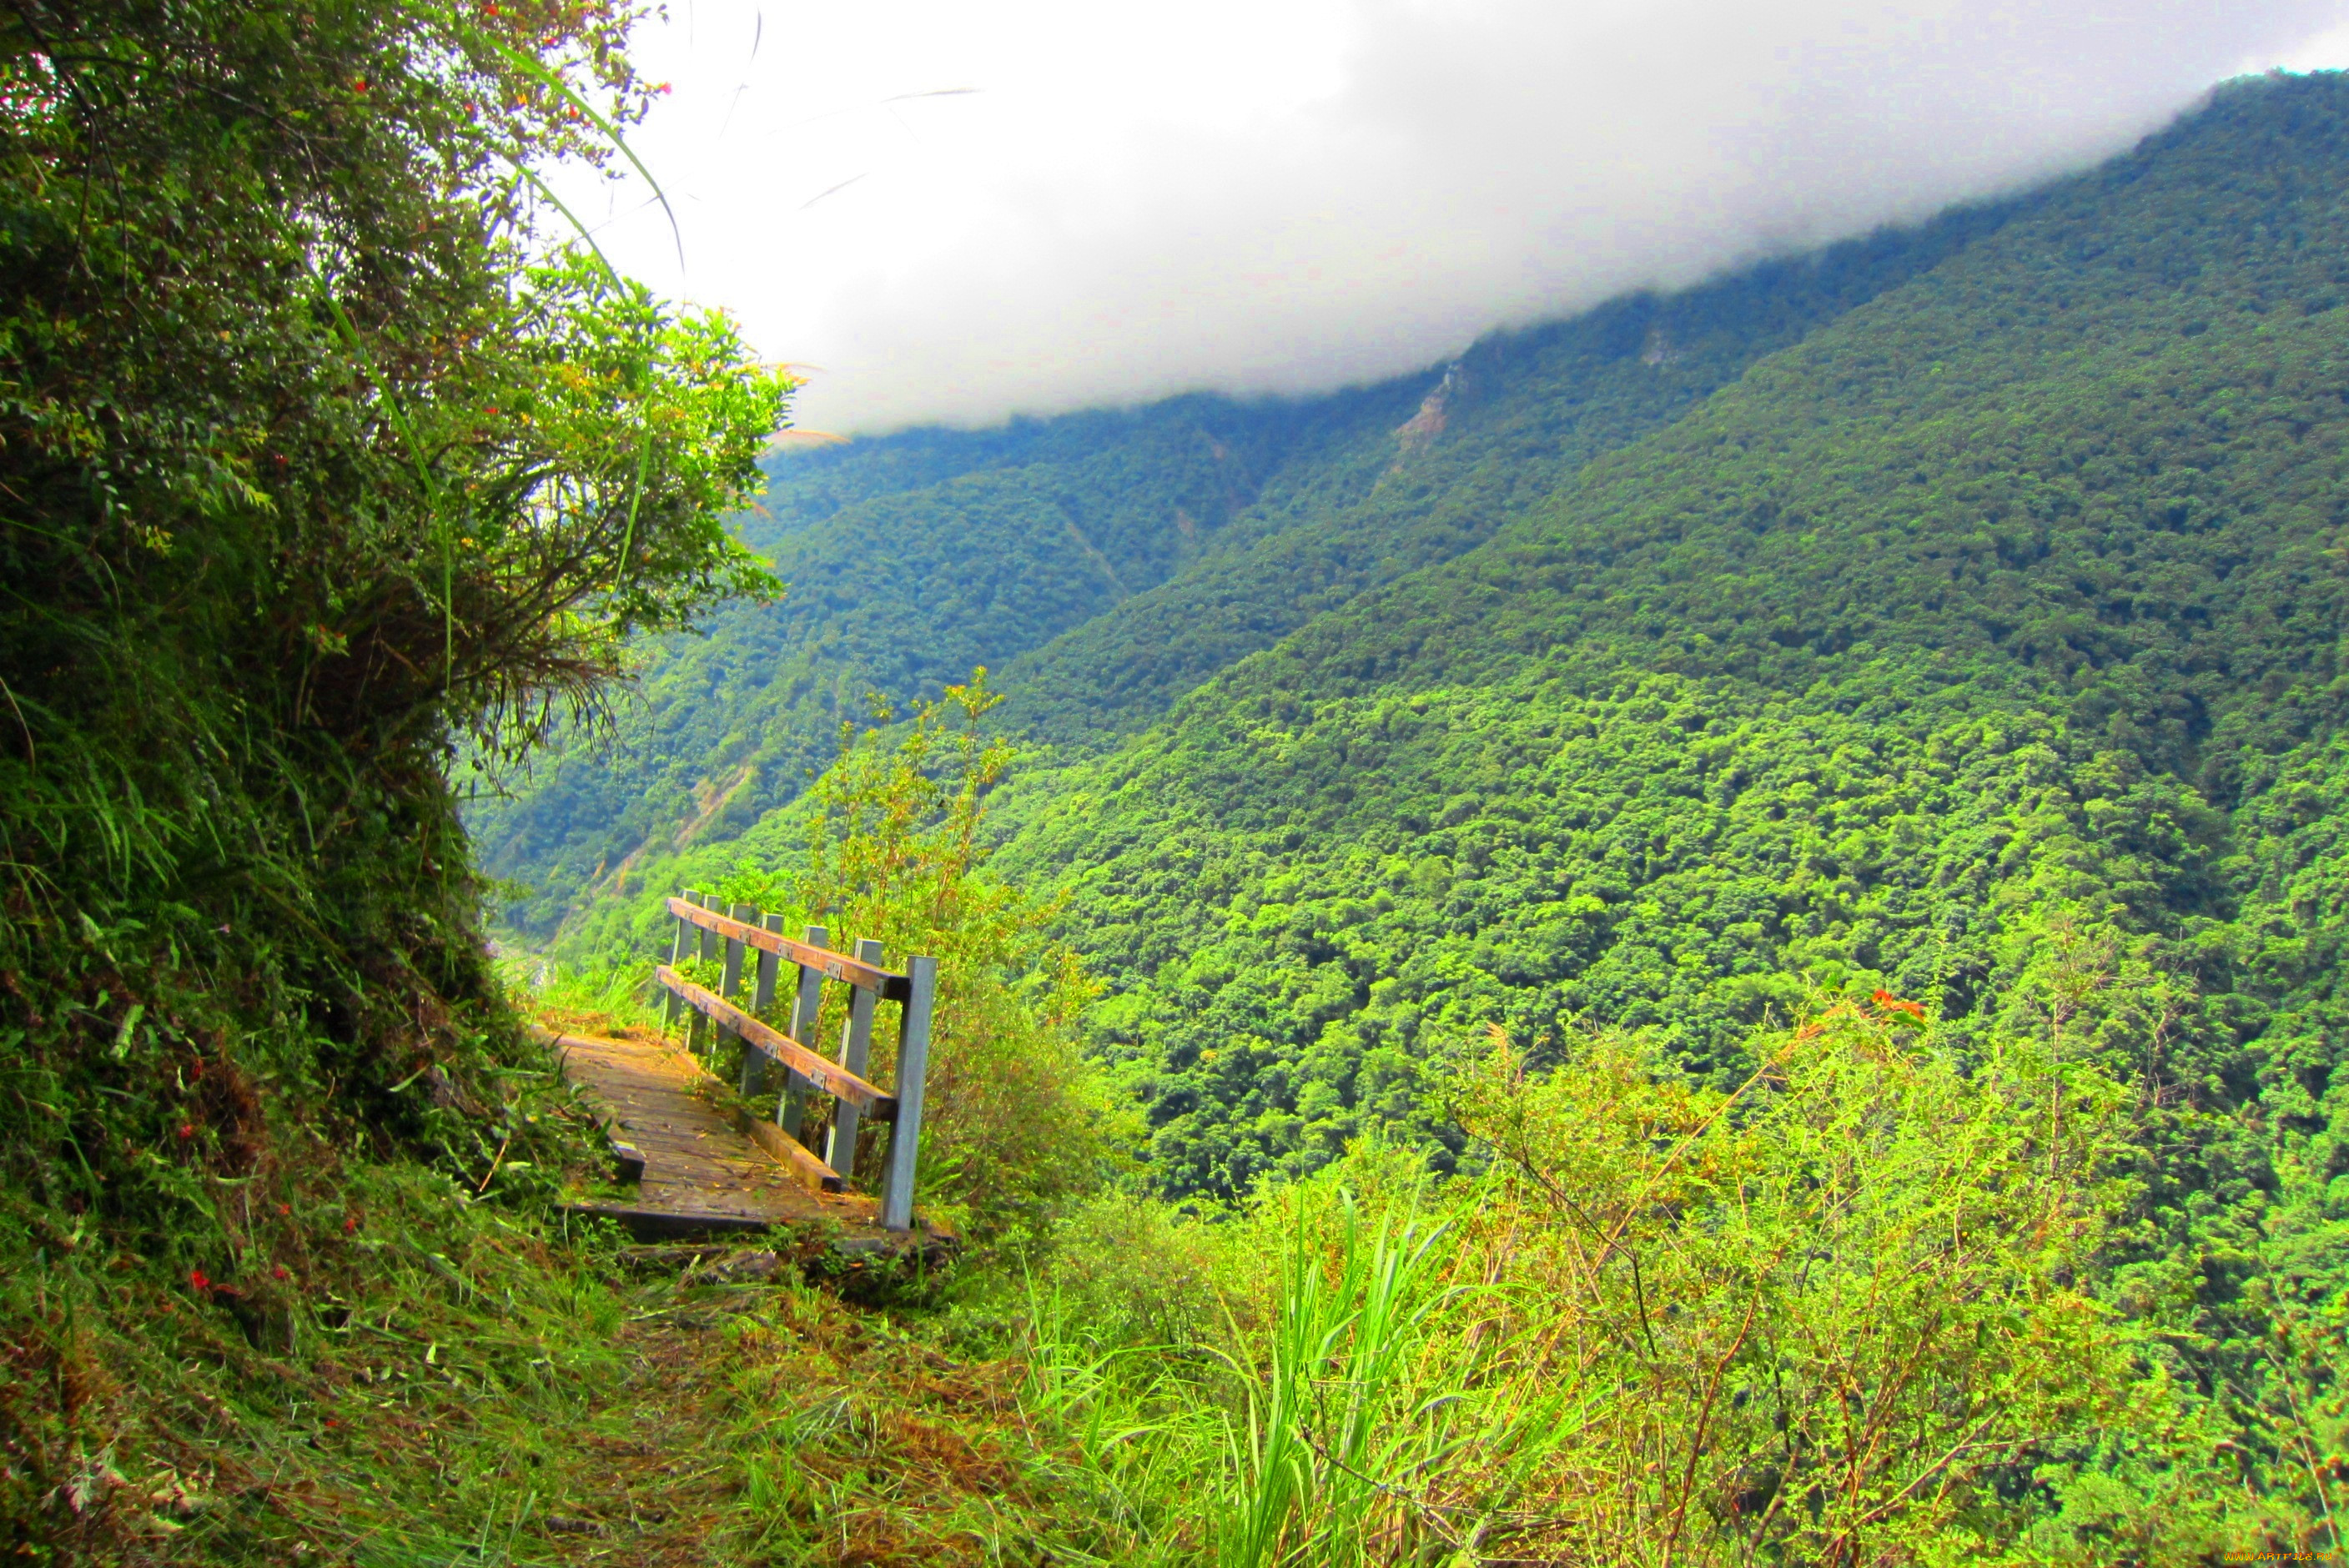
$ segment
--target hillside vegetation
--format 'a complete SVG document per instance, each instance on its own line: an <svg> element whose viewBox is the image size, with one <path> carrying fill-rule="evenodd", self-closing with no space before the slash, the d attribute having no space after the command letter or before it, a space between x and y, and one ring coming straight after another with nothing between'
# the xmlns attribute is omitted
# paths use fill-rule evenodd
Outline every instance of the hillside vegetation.
<svg viewBox="0 0 2349 1568"><path fill-rule="evenodd" d="M2340 999L2344 542L2339 500L2349 422L2349 87L2324 76L2241 83L2121 160L1948 229L1946 251L1751 363L1664 428L1601 452L1520 512L1485 503L1485 542L1350 596L1185 696L1157 726L1102 758L1046 751L999 801L999 874L1060 898L1059 929L1105 985L1088 1027L1150 1119L1143 1181L1172 1201L1210 1205L1343 1167L1362 1138L1398 1139L1440 1171L1480 1180L1495 1155L1460 1110L1495 1027L1539 1068L1581 1060L1591 1031L1633 1030L1671 1071L1726 1092L1760 1066L1756 1041L1842 997L1916 1004L1929 1051L1971 1065L2032 1040L2067 1073L2106 1074L2129 1096L2119 1202L2092 1248L2098 1296L2196 1418L2250 1432L2303 1504L2322 1514L2341 1437L2349 1256ZM693 882L784 854L798 830L789 810L659 867ZM642 944L643 903L621 897L574 923L562 949L585 958ZM1008 714L1061 740L1040 654L1017 667ZM1653 374L1653 339L1619 332L1617 362ZM1505 490L1499 447L1463 479ZM1105 621L1044 650L1114 642Z"/></svg>
<svg viewBox="0 0 2349 1568"><path fill-rule="evenodd" d="M366 1308L429 1309L403 1289L454 1253L528 1274L543 1244L466 1210L543 1204L585 1141L542 1059L523 1043L480 936L479 890L446 772L454 744L515 750L616 672L626 643L771 582L719 521L745 501L786 386L752 365L723 319L668 315L640 290L543 242L518 162L595 154L601 118L641 108L615 14L594 6L471 19L396 0L296 9L198 3L13 6L0 32L0 1554L39 1562L120 1562L165 1549L181 1495L250 1483L249 1506L212 1515L212 1547L282 1532L272 1555L290 1561L305 1511L269 1491L265 1455L327 1441Z"/></svg>
<svg viewBox="0 0 2349 1568"><path fill-rule="evenodd" d="M1115 744L1206 677L1367 588L1469 550L1547 497L1592 457L1661 428L1769 352L1934 263L2007 216L1993 207L1752 272L1679 295L1622 300L1566 323L1483 341L1452 366L1362 390L1284 403L1188 397L1127 414L1081 414L983 433L924 431L769 459L770 490L740 531L792 586L781 602L721 612L706 637L657 644L614 726L568 740L468 812L487 868L530 889L504 913L533 937L673 878L677 851L730 841L798 794L837 748L840 724L914 702L982 665L995 668L1008 730L1081 753Z"/></svg>
<svg viewBox="0 0 2349 1568"><path fill-rule="evenodd" d="M1752 1070L1752 1027L1805 1011L1806 989L1922 999L1937 1047L1966 1061L2029 1029L2137 1086L2139 1189L2103 1257L2115 1309L2189 1346L2192 1378L2221 1405L2286 1400L2273 1345L2313 1326L2339 1365L2349 1264L2341 840L2349 770L2340 650L2349 584L2340 496L2349 426L2349 88L2330 77L2248 84L2109 168L2051 191L1942 264L1766 360L1669 430L1594 462L1547 508L1462 558L1356 600L1185 699L1164 727L1114 758L1024 783L1002 866L1066 891L1066 930L1112 986L1095 1025L1152 1113L1152 1179L1169 1193L1237 1193L1269 1172L1313 1171L1368 1128L1399 1124L1446 1158L1472 1148L1437 1107L1464 1042L1497 1024L1542 1054L1566 1051L1591 1022L1640 1028L1700 1081L1730 1084Z"/></svg>
<svg viewBox="0 0 2349 1568"><path fill-rule="evenodd" d="M1323 1159L1376 1102L1381 1081L1493 1020L1530 1039L1557 1038L1578 1016L1655 1028L1701 1074L1744 1070L1735 1040L1806 975L1815 982L1929 998L1954 1046L2033 1002L2033 971L2059 926L2144 969L2113 1000L2144 1007L2158 975L2168 1021L2157 1074L2180 1089L2318 1127L2343 1026L2331 988L2341 931L2327 885L2339 806L2340 638L2348 584L2338 498L2349 418L2344 90L2333 78L2246 87L2119 164L2059 190L1939 267L1767 360L1670 430L1595 462L1547 509L1463 558L1357 600L1193 696L1143 745L1025 787L1006 864L1066 881L1072 931L1114 986L1103 1026L1149 1067L1169 1186L1236 1191L1269 1158Z"/></svg>
<svg viewBox="0 0 2349 1568"><path fill-rule="evenodd" d="M550 160L614 159L645 105L617 10L559 4L33 4L0 21L0 1556L60 1563L1404 1565L2189 1565L2340 1549L2349 1448L2349 1140L2341 1130L2342 458L2349 423L2349 88L2330 77L2242 84L2111 167L1998 207L1489 343L1438 374L1296 404L1192 400L974 433L922 432L792 458L746 525L788 390L718 317L667 311L536 200ZM874 1263L812 1232L649 1246L586 1214L608 1152L522 1009L567 1029L645 1029L657 895L671 878L944 961L920 1201L962 1236L951 1267ZM501 971L485 905L558 940ZM477 814L486 866L459 817L462 779L536 780ZM869 687L900 711L860 733Z"/></svg>

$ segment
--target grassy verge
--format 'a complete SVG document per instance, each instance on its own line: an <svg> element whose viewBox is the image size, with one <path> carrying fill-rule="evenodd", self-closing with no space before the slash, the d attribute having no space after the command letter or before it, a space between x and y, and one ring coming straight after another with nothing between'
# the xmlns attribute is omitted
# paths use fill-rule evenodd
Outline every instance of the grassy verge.
<svg viewBox="0 0 2349 1568"><path fill-rule="evenodd" d="M1102 1460L1101 1401L1018 1313L987 1305L990 1279L828 1282L770 1244L644 1247L532 1197L507 1202L424 1167L322 1158L305 1181L249 1190L254 1218L233 1278L166 1275L138 1259L61 1248L5 1286L8 1341L0 1392L9 1419L10 1556L32 1562L344 1563L370 1568L449 1563L929 1563L1180 1560L1181 1528Z"/></svg>
<svg viewBox="0 0 2349 1568"><path fill-rule="evenodd" d="M552 1564L1217 1563L1223 1568L1513 1563L2203 1564L2232 1552L2331 1547L2324 1497L2240 1464L2215 1412L2164 1371L2159 1341L2083 1289L2082 1274L2125 1192L2104 1176L2124 1147L2126 1088L2078 1071L2054 1076L2027 1042L1961 1075L1892 1012L1844 1004L1756 1041L1767 1067L1733 1095L1692 1087L1621 1038L1596 1037L1547 1078L1526 1078L1506 1047L1457 1089L1482 1166L1439 1181L1411 1152L1363 1140L1332 1169L1208 1222L1112 1193L1061 1210L1044 1248L979 1250L945 1278L836 1274L780 1242L638 1247L552 1204L553 1171L460 1181L427 1167L316 1155L301 1180L223 1192L242 1239L233 1279L163 1277L133 1257L59 1245L8 1282L0 1387L20 1559L133 1563ZM557 1078L521 1075L506 1119L570 1130L574 1179L594 1155ZM574 1008L569 1026L617 1027L626 1020Z"/></svg>

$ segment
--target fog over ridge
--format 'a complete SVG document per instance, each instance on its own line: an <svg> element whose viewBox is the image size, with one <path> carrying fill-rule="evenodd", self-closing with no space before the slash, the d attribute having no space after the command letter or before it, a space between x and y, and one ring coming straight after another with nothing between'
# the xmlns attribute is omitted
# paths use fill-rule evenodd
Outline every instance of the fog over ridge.
<svg viewBox="0 0 2349 1568"><path fill-rule="evenodd" d="M703 3L639 41L647 67L678 88L637 141L680 213L685 271L666 224L619 190L595 198L614 216L602 241L656 286L734 310L762 353L821 366L800 398L802 424L860 432L934 420L967 424L1190 391L1308 392L1433 365L1490 329L1554 317L1640 287L1684 285L1744 261L1807 248L2088 166L2157 128L2225 77L2279 64L2331 63L2345 0L2115 0L2100 6L1993 0L1795 0L1765 7L1712 0L1599 0L1568 7L1521 0L1299 0L1276 7L1209 0L1179 10L1123 12L1016 0L980 15L937 0L885 0L848 17Z"/></svg>

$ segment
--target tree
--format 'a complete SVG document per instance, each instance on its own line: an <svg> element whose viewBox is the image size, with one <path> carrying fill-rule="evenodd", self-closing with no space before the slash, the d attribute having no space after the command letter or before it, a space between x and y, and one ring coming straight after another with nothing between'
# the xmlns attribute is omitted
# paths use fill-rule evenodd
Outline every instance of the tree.
<svg viewBox="0 0 2349 1568"><path fill-rule="evenodd" d="M515 1045L484 963L471 865L446 773L461 740L512 753L565 704L594 704L632 634L685 625L722 597L774 584L722 523L759 483L755 457L781 418L788 379L753 363L723 317L673 315L564 235L539 171L560 159L609 160L652 94L620 53L631 11L601 2L336 0L283 8L211 0L16 1L0 11L0 958L6 1006L0 1171L22 1208L0 1230L0 1250L101 1221L136 1253L166 1255L212 1200L192 1170L238 1177L279 1158L288 1127L326 1120L460 1151L499 1092L478 1070Z"/></svg>
<svg viewBox="0 0 2349 1568"><path fill-rule="evenodd" d="M984 717L999 701L982 667L895 729L843 730L839 760L818 779L774 842L761 834L719 890L729 901L753 903L826 924L835 939L877 937L892 959L920 953L939 959L939 997L927 1078L920 1187L927 1201L983 1242L1039 1226L1059 1204L1093 1191L1110 1173L1134 1130L1097 1067L1081 1054L1076 1018L1094 990L1070 949L1047 934L1052 911L988 874L981 826L988 796L1012 764L1012 748L984 731ZM875 1073L894 1072L888 1042L876 1039Z"/></svg>
<svg viewBox="0 0 2349 1568"><path fill-rule="evenodd" d="M588 255L549 253L538 163L606 157L649 95L618 54L627 12L605 5L340 3L298 9L129 4L16 7L0 21L0 113L8 126L5 319L0 338L0 478L12 500L5 566L18 592L0 629L22 752L123 700L158 637L228 639L239 696L294 727L382 749L436 745L448 726L526 739L547 696L588 698L632 632L676 627L722 596L770 584L719 520L756 487L756 452L781 416L785 380L750 364L722 317L675 319Z"/></svg>

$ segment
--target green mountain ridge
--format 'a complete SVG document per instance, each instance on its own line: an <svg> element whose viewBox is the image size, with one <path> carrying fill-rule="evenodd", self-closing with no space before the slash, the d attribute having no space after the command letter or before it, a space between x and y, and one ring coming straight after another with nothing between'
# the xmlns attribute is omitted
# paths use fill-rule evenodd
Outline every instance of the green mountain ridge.
<svg viewBox="0 0 2349 1568"><path fill-rule="evenodd" d="M771 460L770 495L742 531L792 584L781 603L724 612L707 636L659 646L609 738L575 740L538 763L513 799L479 802L469 818L487 869L539 890L507 918L542 937L606 897L634 894L670 854L700 841L730 841L792 798L835 749L840 723L867 717L871 693L895 707L989 664L1009 697L1003 720L1028 738L1082 753L1116 745L1205 678L1371 586L1461 553L1537 503L1590 458L1669 424L1765 354L1932 264L2005 220L1994 206L1749 271L1671 297L1634 296L1547 327L1490 337L1447 368L1314 399L1247 404L1194 396L1126 414L1084 414L978 433L921 431Z"/></svg>
<svg viewBox="0 0 2349 1568"><path fill-rule="evenodd" d="M1730 1044L1767 1008L1795 1006L1800 978L1926 997L1961 1037L2034 999L2030 974L2054 925L2108 934L2144 985L2178 988L2168 1073L2191 1092L2330 1126L2344 1025L2331 978L2343 932L2337 893L2344 570L2340 496L2349 387L2344 88L2333 78L2247 87L2108 169L2058 189L1955 257L1763 363L1673 428L1597 460L1547 509L1464 555L1357 600L1206 686L1135 748L1019 786L1005 862L1012 876L1066 887L1069 927L1119 993L1102 1008L1105 1045L1139 1066L1168 1188L1237 1191L1266 1169L1309 1167L1402 1099L1432 1057L1491 1023L1553 1041L1579 1016L1651 1026L1697 1069L1734 1072Z"/></svg>
<svg viewBox="0 0 2349 1568"><path fill-rule="evenodd" d="M1754 1027L1839 994L1918 999L1935 1039L1960 1055L2035 1031L2097 1059L2147 1097L2131 1215L2109 1267L2127 1310L2211 1346L2204 1373L2258 1387L2262 1326L2280 1299L2316 1312L2349 1270L2343 956L2349 556L2342 500L2349 404L2349 86L2323 76L2247 82L2104 169L1880 248L1877 286L1573 473L1431 565L1327 577L1341 603L1218 669L1145 731L1090 754L1086 725L1130 699L1073 674L1155 614L1085 624L1015 666L1009 712L1061 739L997 797L998 873L1061 902L1061 928L1107 986L1090 1027L1148 1115L1148 1180L1164 1195L1223 1198L1318 1169L1381 1130L1446 1162L1464 1151L1444 1099L1451 1069L1498 1027L1543 1062L1586 1024L1642 1028L1661 1057L1720 1084L1742 1078ZM643 952L659 885L787 861L802 832L790 807L646 862L647 891L590 900L554 948L574 960ZM1444 450L1471 451L1473 396L1440 439L1398 467L1393 423L1363 422L1386 446L1359 504L1241 550L1247 521L1158 603L1208 602L1216 571L1314 558L1314 528L1354 541ZM1520 494L1500 438L1420 515ZM1622 363L1654 371L1656 339L1604 311Z"/></svg>
<svg viewBox="0 0 2349 1568"><path fill-rule="evenodd" d="M897 705L985 662L1009 658L1159 581L1202 548L1275 476L1292 448L1326 441L1361 415L1343 400L1297 418L1284 410L1194 397L1131 415L1091 415L978 434L926 431L770 460L770 493L740 530L791 583L781 603L735 607L714 617L707 634L658 645L608 734L577 735L537 761L513 799L480 800L468 819L488 869L540 883L545 893L508 916L524 930L548 931L607 870L646 849L733 835L794 795L835 750L841 721L869 717L874 695Z"/></svg>

